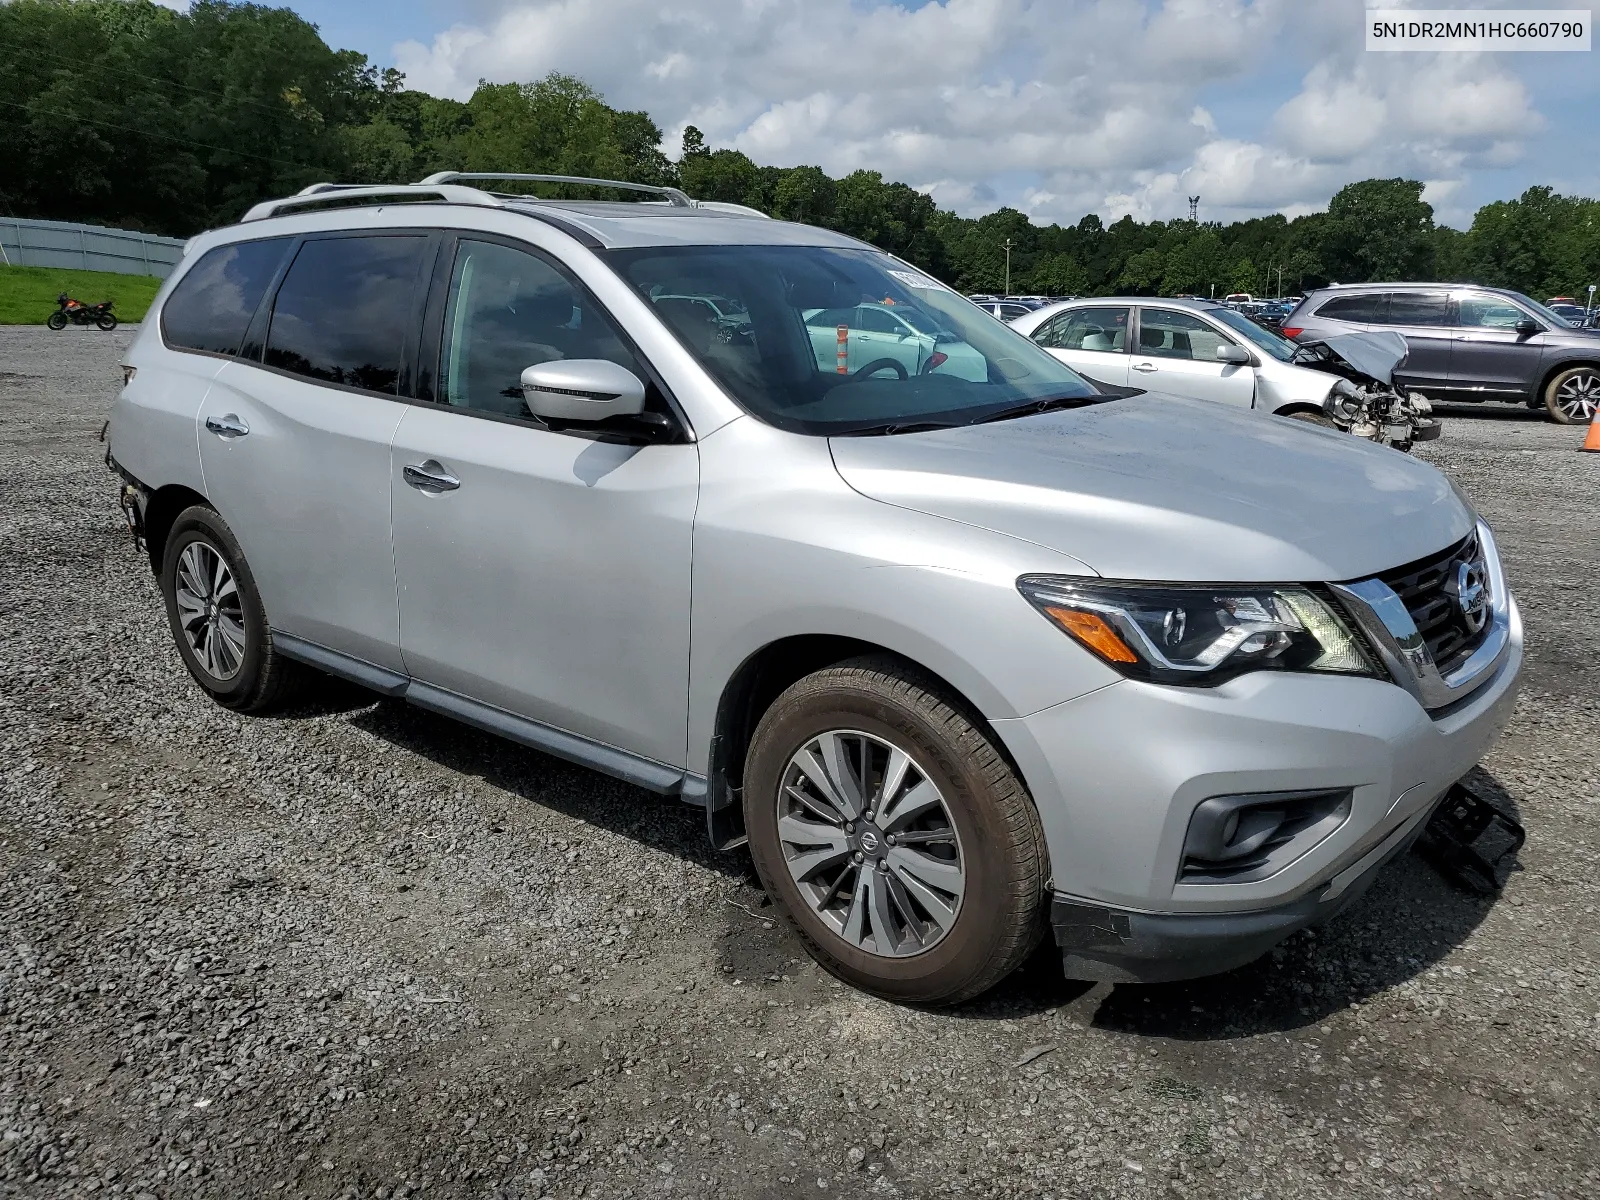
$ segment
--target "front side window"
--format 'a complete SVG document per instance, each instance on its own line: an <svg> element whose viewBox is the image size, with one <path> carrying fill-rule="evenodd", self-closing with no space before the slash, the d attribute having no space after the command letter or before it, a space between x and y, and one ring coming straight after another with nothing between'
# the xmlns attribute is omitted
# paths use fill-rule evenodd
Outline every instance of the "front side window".
<svg viewBox="0 0 1600 1200"><path fill-rule="evenodd" d="M264 358L265 365L317 380L387 394L398 394L426 240L422 235L376 235L314 239L303 243L275 298Z"/></svg>
<svg viewBox="0 0 1600 1200"><path fill-rule="evenodd" d="M1034 401L1101 398L1093 387L1028 339L922 273L876 250L813 246L684 246L617 249L605 254L622 278L649 302L686 348L745 410L777 427L808 434L888 433L907 426L969 424ZM901 318L924 334L876 343L868 361L855 368L850 333L863 310ZM741 313L739 322L709 323L694 318L674 297L725 297ZM837 325L848 326L841 354ZM852 317L834 321L840 309Z"/></svg>
<svg viewBox="0 0 1600 1200"><path fill-rule="evenodd" d="M1291 362L1298 348L1296 344L1231 309L1217 308L1208 311L1212 317L1280 361Z"/></svg>
<svg viewBox="0 0 1600 1200"><path fill-rule="evenodd" d="M1515 305L1498 297L1481 294L1463 294L1458 297L1458 324L1464 327L1473 327L1514 330L1518 322L1526 319L1526 314Z"/></svg>
<svg viewBox="0 0 1600 1200"><path fill-rule="evenodd" d="M1190 314L1171 310L1146 308L1141 310L1139 339L1140 353L1151 356L1203 361L1216 363L1216 347L1232 343L1206 322Z"/></svg>
<svg viewBox="0 0 1600 1200"><path fill-rule="evenodd" d="M1444 326L1449 324L1448 297L1444 292L1395 292L1389 296L1389 310L1385 323L1406 326Z"/></svg>
<svg viewBox="0 0 1600 1200"><path fill-rule="evenodd" d="M1388 297L1383 292L1336 297L1323 303L1315 312L1318 317L1356 323L1382 323L1385 319Z"/></svg>
<svg viewBox="0 0 1600 1200"><path fill-rule="evenodd" d="M174 348L226 355L238 354L245 333L291 242L287 238L222 245L207 252L180 280L161 311L161 326L166 342Z"/></svg>
<svg viewBox="0 0 1600 1200"><path fill-rule="evenodd" d="M1041 346L1057 349L1128 353L1127 335L1130 311L1128 307L1088 307L1069 310L1055 317L1035 333L1034 338Z"/></svg>
<svg viewBox="0 0 1600 1200"><path fill-rule="evenodd" d="M606 314L558 268L537 255L493 242L461 239L451 273L441 360L442 402L455 407L531 420L521 387L521 374L527 367L561 359L604 359L625 367L644 380L648 378ZM715 326L718 308L690 295L671 298L682 310L684 320Z"/></svg>

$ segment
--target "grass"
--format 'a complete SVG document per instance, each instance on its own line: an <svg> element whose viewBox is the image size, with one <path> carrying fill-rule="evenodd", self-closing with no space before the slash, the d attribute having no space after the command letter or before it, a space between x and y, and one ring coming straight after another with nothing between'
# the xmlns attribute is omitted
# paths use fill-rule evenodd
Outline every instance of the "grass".
<svg viewBox="0 0 1600 1200"><path fill-rule="evenodd" d="M42 324L57 307L56 298L62 291L87 304L95 304L107 299L115 301L114 313L122 323L140 321L146 313L162 281L148 276L64 269L0 265L0 324Z"/></svg>

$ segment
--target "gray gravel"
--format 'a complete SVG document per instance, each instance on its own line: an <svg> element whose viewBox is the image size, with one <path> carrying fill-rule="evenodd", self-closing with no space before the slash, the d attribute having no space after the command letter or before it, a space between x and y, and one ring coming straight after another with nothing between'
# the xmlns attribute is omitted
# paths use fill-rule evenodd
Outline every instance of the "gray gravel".
<svg viewBox="0 0 1600 1200"><path fill-rule="evenodd" d="M992 995L955 1013L908 1012L843 989L818 972L770 916L743 856L706 851L696 811L339 684L277 719L239 719L200 698L170 645L154 582L128 544L95 438L115 391L126 332L0 330L0 1196L605 1196L1310 1196L1587 1197L1600 1193L1600 969L1596 966L1597 694L1593 591L1600 562L1600 456L1576 454L1581 434L1514 413L1454 415L1427 454L1460 480L1497 527L1531 628L1528 685L1509 734L1484 763L1478 782L1518 808L1531 833L1519 870L1493 905L1459 894L1414 858L1397 863L1355 910L1254 965L1210 981L1147 987L1068 984L1045 953Z"/></svg>

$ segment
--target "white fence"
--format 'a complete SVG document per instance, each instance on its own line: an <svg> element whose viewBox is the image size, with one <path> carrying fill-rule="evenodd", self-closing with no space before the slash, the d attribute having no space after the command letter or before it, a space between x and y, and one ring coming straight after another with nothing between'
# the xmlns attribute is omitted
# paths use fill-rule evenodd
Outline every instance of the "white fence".
<svg viewBox="0 0 1600 1200"><path fill-rule="evenodd" d="M181 258L183 241L138 232L72 223L0 217L0 261L15 265L75 269L167 277Z"/></svg>

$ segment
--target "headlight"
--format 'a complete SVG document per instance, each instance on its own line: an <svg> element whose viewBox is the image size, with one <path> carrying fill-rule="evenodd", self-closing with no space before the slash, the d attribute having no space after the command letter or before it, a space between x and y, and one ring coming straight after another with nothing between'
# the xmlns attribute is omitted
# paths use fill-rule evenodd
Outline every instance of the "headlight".
<svg viewBox="0 0 1600 1200"><path fill-rule="evenodd" d="M1161 683L1209 686L1247 671L1272 670L1374 675L1379 671L1355 634L1329 604L1307 588L1156 585L1087 581L1070 577L1035 575L1018 579L1019 590L1048 619L1107 663L1130 677Z"/></svg>

